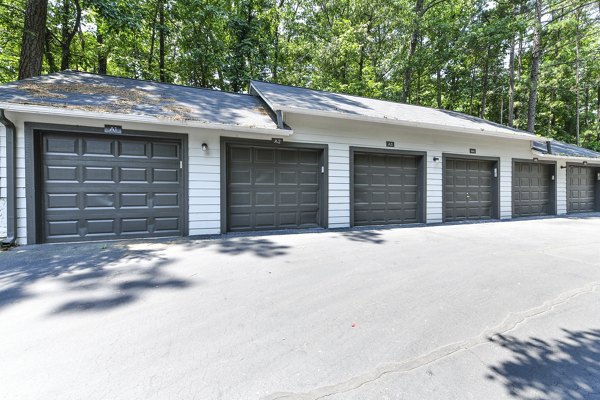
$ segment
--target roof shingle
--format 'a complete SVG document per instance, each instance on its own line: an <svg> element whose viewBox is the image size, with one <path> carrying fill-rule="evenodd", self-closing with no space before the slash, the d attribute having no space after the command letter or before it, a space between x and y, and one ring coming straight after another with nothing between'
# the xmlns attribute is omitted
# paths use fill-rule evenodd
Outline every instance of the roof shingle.
<svg viewBox="0 0 600 400"><path fill-rule="evenodd" d="M65 71L58 73L26 79L0 86L0 103L41 106L105 113L130 114L180 121L196 121L202 123L258 128L276 129L278 127L259 99L253 96L139 80L72 71Z"/></svg>

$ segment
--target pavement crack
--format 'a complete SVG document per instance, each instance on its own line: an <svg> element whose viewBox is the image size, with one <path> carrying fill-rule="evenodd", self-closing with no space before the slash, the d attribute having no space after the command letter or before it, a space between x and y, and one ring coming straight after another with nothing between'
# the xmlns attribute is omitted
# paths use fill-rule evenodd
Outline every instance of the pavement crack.
<svg viewBox="0 0 600 400"><path fill-rule="evenodd" d="M596 291L600 286L600 281L594 281L579 288L564 292L553 299L545 302L541 305L524 311L509 313L499 325L486 329L478 335L453 343L442 346L423 355L399 361L386 363L369 372L351 378L341 383L319 387L304 393L278 392L262 398L264 400L320 400L331 396L350 392L381 379L385 375L396 373L405 373L441 360L458 352L467 351L481 344L488 343L490 338L500 334L506 334L529 320L551 312L557 307L566 303L578 296Z"/></svg>

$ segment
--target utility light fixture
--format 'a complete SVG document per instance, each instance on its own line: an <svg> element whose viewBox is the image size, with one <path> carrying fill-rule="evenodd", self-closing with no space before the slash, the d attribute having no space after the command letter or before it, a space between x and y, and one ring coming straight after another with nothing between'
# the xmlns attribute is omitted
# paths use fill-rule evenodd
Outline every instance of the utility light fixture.
<svg viewBox="0 0 600 400"><path fill-rule="evenodd" d="M208 149L208 145L206 143L202 143L201 148L203 152L206 152Z"/></svg>
<svg viewBox="0 0 600 400"><path fill-rule="evenodd" d="M433 160L435 162L437 162L441 159L439 157L435 156L434 155Z"/></svg>

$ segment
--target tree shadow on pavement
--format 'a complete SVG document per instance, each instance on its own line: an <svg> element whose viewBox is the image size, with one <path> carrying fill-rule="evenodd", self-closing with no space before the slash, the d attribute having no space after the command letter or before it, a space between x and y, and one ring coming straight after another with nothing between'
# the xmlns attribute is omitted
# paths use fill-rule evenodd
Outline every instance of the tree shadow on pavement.
<svg viewBox="0 0 600 400"><path fill-rule="evenodd" d="M239 255L245 253L252 253L261 258L268 258L285 255L290 246L278 244L266 238L233 238L219 241L218 250L221 253L232 255Z"/></svg>
<svg viewBox="0 0 600 400"><path fill-rule="evenodd" d="M513 358L503 362L499 365L490 367L490 373L486 378L501 382L512 397L523 399L581 399L600 398L600 330L574 331L563 329L565 334L564 338L547 341L536 338L531 338L523 340L510 336L499 335L489 339L494 343L513 352Z"/></svg>
<svg viewBox="0 0 600 400"><path fill-rule="evenodd" d="M32 287L37 283L47 278L51 278L61 286L58 295L65 301L52 312L56 314L69 313L81 311L99 311L108 310L131 303L139 298L146 292L161 289L184 289L191 285L190 281L178 278L167 272L166 267L178 260L173 254L166 256L163 251L168 245L176 245L188 253L184 257L198 257L205 251L235 256L243 254L251 254L261 258L268 258L286 255L290 246L278 244L271 240L263 238L239 237L219 240L192 240L185 238L156 241L131 241L121 242L36 245L15 248L0 254L0 311L12 304L39 295Z"/></svg>
<svg viewBox="0 0 600 400"><path fill-rule="evenodd" d="M137 249L122 243L114 243L108 244L95 243L91 244L57 245L43 245L18 248L0 255L0 310L10 305L36 295L30 289L34 284L46 278L53 278L62 286L61 294L76 295L77 300L70 300L57 307L54 313L62 313L80 311L97 311L106 310L130 303L139 298L144 291L166 288L180 289L190 286L189 282L169 275L164 269L172 261L161 255L159 250L144 248Z"/></svg>
<svg viewBox="0 0 600 400"><path fill-rule="evenodd" d="M355 230L353 231L342 232L342 236L345 238L352 241L368 243L377 244L382 244L386 241L380 237L383 235L379 232L371 230Z"/></svg>

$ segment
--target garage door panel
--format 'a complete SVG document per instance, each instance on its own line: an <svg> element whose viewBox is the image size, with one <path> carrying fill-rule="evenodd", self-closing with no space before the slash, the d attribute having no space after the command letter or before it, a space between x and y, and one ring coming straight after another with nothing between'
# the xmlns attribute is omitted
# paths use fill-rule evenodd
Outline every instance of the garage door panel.
<svg viewBox="0 0 600 400"><path fill-rule="evenodd" d="M43 141L44 145L44 152L50 154L73 155L77 155L79 147L79 139L74 137L62 136L57 136L53 137L45 137Z"/></svg>
<svg viewBox="0 0 600 400"><path fill-rule="evenodd" d="M179 181L179 167L175 168L153 168L153 182L156 183L164 183L162 182L170 183Z"/></svg>
<svg viewBox="0 0 600 400"><path fill-rule="evenodd" d="M121 222L121 233L125 234L129 234L142 233L149 231L148 224L148 218L124 218Z"/></svg>
<svg viewBox="0 0 600 400"><path fill-rule="evenodd" d="M73 209L77 209L78 207L79 195L76 193L46 193L46 199L47 209L66 209L64 208Z"/></svg>
<svg viewBox="0 0 600 400"><path fill-rule="evenodd" d="M82 167L83 173L83 177L81 181L84 183L92 181L95 182L115 182L115 169L111 167Z"/></svg>
<svg viewBox="0 0 600 400"><path fill-rule="evenodd" d="M149 197L148 193L120 193L120 208L141 207L148 207L148 197Z"/></svg>
<svg viewBox="0 0 600 400"><path fill-rule="evenodd" d="M45 172L45 176L46 180L51 181L72 181L79 182L78 168L74 166L47 166L44 168Z"/></svg>
<svg viewBox="0 0 600 400"><path fill-rule="evenodd" d="M180 197L178 193L155 193L153 198L154 202L154 207L180 207L180 200L179 202Z"/></svg>
<svg viewBox="0 0 600 400"><path fill-rule="evenodd" d="M115 219L101 219L99 220L86 220L87 234L89 235L93 235L104 234L102 235L110 234L114 234L115 228Z"/></svg>
<svg viewBox="0 0 600 400"><path fill-rule="evenodd" d="M235 164L242 163L247 163L251 162L252 156L252 148L248 147L233 147L229 149L229 154L230 156L228 161Z"/></svg>
<svg viewBox="0 0 600 400"><path fill-rule="evenodd" d="M272 149L257 148L256 150L255 148L254 162L257 163L267 163L274 164L275 162L275 151L276 150Z"/></svg>
<svg viewBox="0 0 600 400"><path fill-rule="evenodd" d="M109 208L114 209L115 205L115 197L116 197L114 193L84 193L84 208Z"/></svg>
<svg viewBox="0 0 600 400"><path fill-rule="evenodd" d="M267 191L263 192L255 192L253 205L256 207L265 207L263 206L274 207L276 203L276 201L275 203L276 193L273 191Z"/></svg>
<svg viewBox="0 0 600 400"><path fill-rule="evenodd" d="M160 233L171 232L175 233L181 231L181 219L178 217L156 217L154 220L154 231Z"/></svg>
<svg viewBox="0 0 600 400"><path fill-rule="evenodd" d="M85 139L83 142L83 155L105 156L115 157L115 141L108 140Z"/></svg>
<svg viewBox="0 0 600 400"><path fill-rule="evenodd" d="M147 158L149 155L149 146L146 141L120 140L119 143L119 150L118 155L119 157L138 158Z"/></svg>
<svg viewBox="0 0 600 400"><path fill-rule="evenodd" d="M257 212L255 214L255 224L257 228L262 229L269 228L274 229L275 225L275 217L274 213L270 212L265 213Z"/></svg>
<svg viewBox="0 0 600 400"><path fill-rule="evenodd" d="M104 238L135 237L163 235L167 232L177 235L183 234L183 208L181 202L183 187L179 168L180 160L171 156L181 154L181 142L176 140L69 134L47 132L42 135L42 191L40 195L43 221L41 236L47 242L99 239ZM58 150L65 151L73 148L84 149L80 152L67 152L59 157L54 153ZM153 153L164 159L154 158ZM66 143L72 143L68 149ZM135 166L126 165L134 162ZM162 219L157 223L156 218Z"/></svg>
<svg viewBox="0 0 600 400"><path fill-rule="evenodd" d="M353 190L353 215L354 225L371 225L415 223L419 220L418 210L419 192L419 165L421 156L387 153L362 153L358 151L354 153Z"/></svg>
<svg viewBox="0 0 600 400"><path fill-rule="evenodd" d="M122 182L148 182L148 170L145 168L135 168L131 167L127 168L121 167L119 168L120 180Z"/></svg>
<svg viewBox="0 0 600 400"><path fill-rule="evenodd" d="M284 165L288 164L289 165L294 165L298 164L298 153L296 150L290 149L291 150L284 149L280 149L277 154L278 157L277 160L279 164Z"/></svg>
<svg viewBox="0 0 600 400"><path fill-rule="evenodd" d="M299 183L298 174L296 171L277 171L278 177L278 183L282 185L296 185ZM271 182L273 184L275 184L274 175L275 177L275 173L273 170L273 178Z"/></svg>
<svg viewBox="0 0 600 400"><path fill-rule="evenodd" d="M309 186L311 185L318 186L319 182L319 178L320 172L314 171L302 171L298 174L300 174L300 184L304 186Z"/></svg>
<svg viewBox="0 0 600 400"><path fill-rule="evenodd" d="M321 158L322 150L270 147L236 144L231 144L227 146L227 178L226 182L227 196L227 231L238 231L266 230L311 227L319 227L320 212L319 205L321 193ZM242 163L234 159L237 155L248 156ZM248 177L255 179L247 182Z"/></svg>
<svg viewBox="0 0 600 400"><path fill-rule="evenodd" d="M569 213L588 212L593 212L598 210L597 188L599 184L596 176L600 170L599 168L589 166L569 165L567 168L567 210Z"/></svg>
<svg viewBox="0 0 600 400"><path fill-rule="evenodd" d="M554 174L554 166L550 164L529 162L515 162L513 169L513 185L512 190L513 216L517 217L532 216L540 216L552 214L554 209L553 190L553 182L550 177Z"/></svg>
<svg viewBox="0 0 600 400"><path fill-rule="evenodd" d="M496 196L496 183L493 178L494 161L482 160L471 160L452 158L447 158L445 165L445 192L444 196L445 220L452 221L492 219L494 215Z"/></svg>
<svg viewBox="0 0 600 400"><path fill-rule="evenodd" d="M163 159L180 160L180 148L177 144L173 143L152 143L152 157L156 159Z"/></svg>

